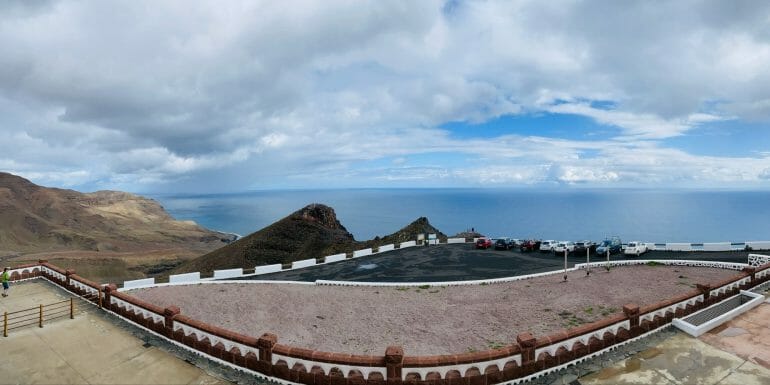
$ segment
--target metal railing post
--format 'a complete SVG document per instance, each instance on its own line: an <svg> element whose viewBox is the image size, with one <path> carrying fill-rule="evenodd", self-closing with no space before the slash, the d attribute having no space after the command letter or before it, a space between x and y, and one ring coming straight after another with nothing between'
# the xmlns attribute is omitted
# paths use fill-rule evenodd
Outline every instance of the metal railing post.
<svg viewBox="0 0 770 385"><path fill-rule="evenodd" d="M568 250L565 244L564 257L564 281L567 281L567 273L568 263L567 258L568 254Z"/></svg>
<svg viewBox="0 0 770 385"><path fill-rule="evenodd" d="M43 304L40 304L39 307L39 328L42 328L43 326Z"/></svg>
<svg viewBox="0 0 770 385"><path fill-rule="evenodd" d="M70 319L74 319L74 299L72 298L70 298Z"/></svg>
<svg viewBox="0 0 770 385"><path fill-rule="evenodd" d="M587 246L586 249L587 253L586 258L586 274L587 276L590 275L590 246Z"/></svg>
<svg viewBox="0 0 770 385"><path fill-rule="evenodd" d="M3 332L3 336L6 337L8 336L8 312L4 312Z"/></svg>

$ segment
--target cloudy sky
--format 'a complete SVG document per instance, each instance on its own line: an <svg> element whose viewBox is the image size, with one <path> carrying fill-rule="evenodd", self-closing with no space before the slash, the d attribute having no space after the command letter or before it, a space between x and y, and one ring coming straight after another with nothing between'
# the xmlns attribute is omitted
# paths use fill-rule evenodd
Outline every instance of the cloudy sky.
<svg viewBox="0 0 770 385"><path fill-rule="evenodd" d="M0 5L0 168L40 184L81 190L114 189L138 192L224 192L262 189L360 187L680 187L770 189L770 3L757 1L448 1L143 1L59 1L5 0Z"/></svg>

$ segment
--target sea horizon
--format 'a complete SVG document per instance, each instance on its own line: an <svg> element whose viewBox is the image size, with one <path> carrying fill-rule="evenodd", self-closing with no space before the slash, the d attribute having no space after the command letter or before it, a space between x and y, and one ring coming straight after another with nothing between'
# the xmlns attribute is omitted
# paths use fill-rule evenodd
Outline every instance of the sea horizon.
<svg viewBox="0 0 770 385"><path fill-rule="evenodd" d="M646 242L738 242L770 239L770 225L766 220L770 215L770 210L765 203L770 201L770 191L746 189L654 188L486 188L472 187L428 188L369 188L297 189L271 189L224 193L175 193L145 194L161 203L171 215L180 220L192 220L209 229L245 236L263 228L311 203L325 204L334 208L341 223L359 241L393 233L420 217L427 217L434 226L448 235L472 229L492 237L532 238L566 240L600 240L607 236L618 235L625 241L636 240Z"/></svg>

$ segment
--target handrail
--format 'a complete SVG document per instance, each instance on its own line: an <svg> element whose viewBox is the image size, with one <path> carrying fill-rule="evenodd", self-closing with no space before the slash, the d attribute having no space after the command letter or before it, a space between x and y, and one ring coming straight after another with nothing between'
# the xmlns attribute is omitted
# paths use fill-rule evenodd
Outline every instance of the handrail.
<svg viewBox="0 0 770 385"><path fill-rule="evenodd" d="M8 337L8 331L37 323L40 328L42 328L45 320L51 320L60 318L69 315L69 319L74 319L74 298L69 298L71 299L49 304L41 304L37 307L10 312L4 312L3 317L3 337ZM46 313L46 307L49 311ZM16 315L12 317L8 316Z"/></svg>

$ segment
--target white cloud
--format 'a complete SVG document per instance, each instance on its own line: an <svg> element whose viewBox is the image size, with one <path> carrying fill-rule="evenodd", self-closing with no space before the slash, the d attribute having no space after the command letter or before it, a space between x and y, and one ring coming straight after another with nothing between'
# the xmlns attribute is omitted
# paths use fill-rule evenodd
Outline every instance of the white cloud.
<svg viewBox="0 0 770 385"><path fill-rule="evenodd" d="M210 178L235 178L259 187L295 183L306 185L355 185L379 181L418 180L420 175L432 175L442 183L462 185L552 183L618 185L625 183L763 183L768 157L736 158L694 155L665 147L663 139L687 135L700 126L724 119L770 121L770 38L767 32L768 5L723 4L692 0L662 4L508 1L458 2L449 7L441 1L395 2L297 1L290 7L270 1L188 2L145 1L91 3L64 1L9 2L0 7L0 135L14 140L0 142L0 167L61 184L52 175L68 175L72 185L150 189L190 182L187 188L240 188L232 183L211 183ZM480 132L472 139L458 139L438 126L453 121L480 123L500 116L543 112L579 115L618 129L619 135L595 140L557 139L512 131L501 135ZM425 156L454 153L453 164L412 165L414 155ZM367 161L397 159L381 176L360 173ZM612 109L598 108L594 102L611 102ZM472 165L456 164L459 158L471 159Z"/></svg>

